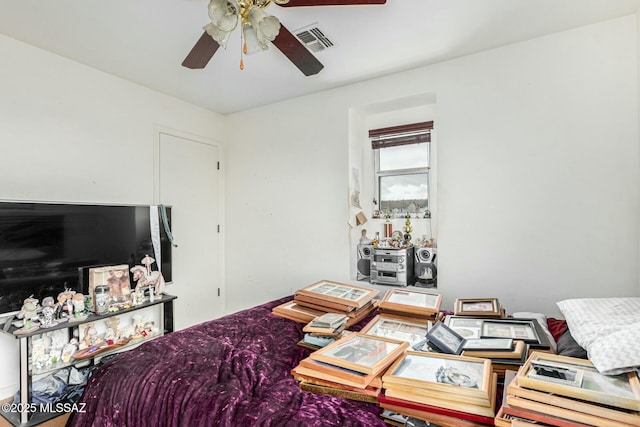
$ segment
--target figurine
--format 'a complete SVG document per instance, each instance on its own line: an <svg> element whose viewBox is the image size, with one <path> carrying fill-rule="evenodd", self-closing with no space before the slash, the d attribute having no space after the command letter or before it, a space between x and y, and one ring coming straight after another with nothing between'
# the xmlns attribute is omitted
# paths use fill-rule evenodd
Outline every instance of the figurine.
<svg viewBox="0 0 640 427"><path fill-rule="evenodd" d="M71 359L73 355L78 349L78 342L76 338L72 338L69 342L69 343L64 346L62 350L61 359L64 363L68 363Z"/></svg>
<svg viewBox="0 0 640 427"><path fill-rule="evenodd" d="M360 244L370 244L372 243L371 239L368 238L366 234L368 230L364 229L361 232Z"/></svg>
<svg viewBox="0 0 640 427"><path fill-rule="evenodd" d="M21 310L18 315L18 318L24 319L23 322L23 326L15 331L14 330L14 334L22 334L31 332L39 329L39 326L33 324L33 319L37 319L38 302L40 301L32 296L26 299L25 299Z"/></svg>
<svg viewBox="0 0 640 427"><path fill-rule="evenodd" d="M69 289L66 289L58 295L57 300L58 302L55 308L55 318L60 320L61 319L72 317L74 312L72 299L76 292Z"/></svg>
<svg viewBox="0 0 640 427"><path fill-rule="evenodd" d="M161 295L164 289L165 282L162 274L158 271L151 271L151 264L156 261L148 255L143 258L142 262L146 267L138 266L132 267L130 271L133 275L133 280L137 282L135 289L137 293L141 289L139 288L149 286L155 288L155 295L157 296Z"/></svg>
<svg viewBox="0 0 640 427"><path fill-rule="evenodd" d="M57 322L54 322L55 306L53 297L49 296L43 299L42 306L42 314L41 327L46 328L51 327L57 324Z"/></svg>
<svg viewBox="0 0 640 427"><path fill-rule="evenodd" d="M98 334L96 327L91 324L85 326L84 345L88 348L94 346L100 346L103 342L102 338Z"/></svg>
<svg viewBox="0 0 640 427"><path fill-rule="evenodd" d="M76 317L81 316L85 311L85 299L84 295L80 293L77 293L73 295L74 314Z"/></svg>

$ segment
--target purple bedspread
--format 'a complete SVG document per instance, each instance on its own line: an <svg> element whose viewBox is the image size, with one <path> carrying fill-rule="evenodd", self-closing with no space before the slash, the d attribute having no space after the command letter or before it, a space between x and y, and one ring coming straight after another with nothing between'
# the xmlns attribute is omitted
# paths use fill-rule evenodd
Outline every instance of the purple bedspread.
<svg viewBox="0 0 640 427"><path fill-rule="evenodd" d="M291 296L166 335L120 355L95 372L86 387L80 402L86 403L85 412L72 414L67 426L243 426L386 426L379 416L381 411L378 405L301 391L289 371L311 352L295 344L302 338L301 324L271 315L271 308L287 301Z"/></svg>

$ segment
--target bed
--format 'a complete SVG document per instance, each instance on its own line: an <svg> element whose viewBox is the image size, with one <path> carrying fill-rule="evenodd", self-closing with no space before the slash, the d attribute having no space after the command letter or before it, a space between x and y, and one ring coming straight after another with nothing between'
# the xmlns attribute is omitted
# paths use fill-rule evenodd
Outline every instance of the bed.
<svg viewBox="0 0 640 427"><path fill-rule="evenodd" d="M72 414L67 425L75 427L86 426L361 426L386 426L379 416L381 409L375 404L302 391L289 372L311 351L295 344L303 337L302 324L272 315L270 309L291 299L287 297L163 336L115 357L94 373L84 391L81 402L86 404L84 411ZM368 322L368 318L350 329L357 331Z"/></svg>
<svg viewBox="0 0 640 427"><path fill-rule="evenodd" d="M286 297L160 337L111 359L91 377L80 400L86 405L84 412L72 414L67 425L72 427L95 426L362 426L387 426L380 417L381 409L375 404L302 391L289 372L311 351L296 345L303 337L302 324L272 315L272 308L288 301L293 297ZM554 342L567 334L567 321L544 317L537 320L548 327L547 332ZM373 313L350 329L357 332L377 313ZM519 313L519 316L532 317L535 313Z"/></svg>

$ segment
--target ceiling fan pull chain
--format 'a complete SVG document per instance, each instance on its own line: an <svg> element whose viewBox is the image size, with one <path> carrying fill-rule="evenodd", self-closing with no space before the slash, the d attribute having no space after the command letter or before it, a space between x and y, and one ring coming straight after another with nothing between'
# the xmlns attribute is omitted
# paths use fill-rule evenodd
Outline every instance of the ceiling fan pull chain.
<svg viewBox="0 0 640 427"><path fill-rule="evenodd" d="M244 63L243 59L245 53L246 55L247 49L246 42L244 36L244 31L241 31L241 44L242 48L241 51L240 70L244 70Z"/></svg>

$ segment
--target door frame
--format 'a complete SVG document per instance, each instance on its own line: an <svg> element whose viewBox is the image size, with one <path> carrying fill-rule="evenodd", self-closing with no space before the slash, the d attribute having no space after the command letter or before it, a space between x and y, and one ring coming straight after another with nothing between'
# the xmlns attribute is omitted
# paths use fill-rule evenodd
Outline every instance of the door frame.
<svg viewBox="0 0 640 427"><path fill-rule="evenodd" d="M153 151L153 198L154 204L160 204L160 143L162 134L189 140L194 142L216 147L218 152L218 161L219 163L217 189L218 201L218 216L220 228L219 235L219 246L218 251L220 259L220 270L218 273L218 278L220 286L222 315L226 314L226 259L224 250L226 246L225 239L225 199L225 175L224 162L225 156L223 144L219 141L184 131L179 130L164 126L154 125Z"/></svg>

